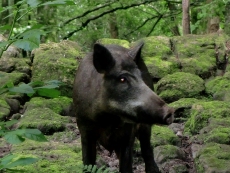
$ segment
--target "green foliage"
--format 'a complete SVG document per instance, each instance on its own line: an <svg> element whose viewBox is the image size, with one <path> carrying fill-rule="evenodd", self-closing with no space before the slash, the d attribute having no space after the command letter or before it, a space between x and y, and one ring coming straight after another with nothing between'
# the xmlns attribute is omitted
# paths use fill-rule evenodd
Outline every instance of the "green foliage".
<svg viewBox="0 0 230 173"><path fill-rule="evenodd" d="M9 143L12 144L19 144L25 141L25 138L41 142L46 142L47 140L41 132L37 129L23 129L9 130L9 129L13 124L17 123L17 120L11 120L13 121L1 122L0 123L0 136L5 138L4 139Z"/></svg>
<svg viewBox="0 0 230 173"><path fill-rule="evenodd" d="M4 122L0 122L0 137L3 137L8 143L13 144L19 144L25 141L25 138L40 142L46 142L47 140L45 137L39 130L35 129L22 129L10 130L10 127L16 123L17 123L17 120L11 120L13 121ZM0 173L1 171L2 170L15 171L15 170L11 168L15 168L17 166L22 166L34 163L35 162L39 160L37 158L20 156L11 154L9 154L0 159Z"/></svg>
<svg viewBox="0 0 230 173"><path fill-rule="evenodd" d="M39 160L37 158L29 157L24 157L16 155L10 154L4 157L0 160L1 161L0 164L0 171L5 169L9 171L18 172L15 170L11 168L15 168L17 166L22 166L34 163Z"/></svg>
<svg viewBox="0 0 230 173"><path fill-rule="evenodd" d="M54 98L59 96L60 95L60 91L55 88L59 88L58 87L63 84L60 81L56 80L53 80L45 82L39 81L31 82L27 84L23 83L19 84L18 86L14 86L12 82L10 82L6 84L0 88L0 94L7 92L15 93L19 93L26 94L30 97L31 97L37 94L37 95L50 98Z"/></svg>
<svg viewBox="0 0 230 173"><path fill-rule="evenodd" d="M0 59L4 51L6 51L8 47L12 44L27 51L31 51L34 49L39 47L41 34L42 35L46 35L43 25L39 25L39 24L36 20L33 25L30 24L26 26L21 27L19 23L24 18L29 15L36 9L43 6L52 5L72 5L76 4L73 1L63 0L50 1L42 3L42 1L40 0L23 0L19 1L15 4L11 6L0 8L0 14L8 10L12 11L12 13L4 18L9 18L13 16L13 23L9 25L4 25L0 26L0 33L6 33L6 31L10 29L7 40L1 41L0 44Z"/></svg>
<svg viewBox="0 0 230 173"><path fill-rule="evenodd" d="M83 167L83 173L113 173L108 171L110 170L108 168L107 170L105 166L103 166L99 168L98 169L96 165L91 166L93 165L86 165L84 166Z"/></svg>

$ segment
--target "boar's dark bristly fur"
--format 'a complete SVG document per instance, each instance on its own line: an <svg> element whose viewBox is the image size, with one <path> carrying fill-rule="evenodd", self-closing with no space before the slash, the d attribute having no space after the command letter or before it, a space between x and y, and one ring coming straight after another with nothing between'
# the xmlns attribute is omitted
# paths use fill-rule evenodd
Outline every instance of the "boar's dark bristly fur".
<svg viewBox="0 0 230 173"><path fill-rule="evenodd" d="M77 119L77 123L81 134L82 152L83 161L84 165L94 165L96 160L96 142L98 141L110 152L115 151L119 160L119 171L122 173L132 173L132 154L134 141L136 136L140 141L141 149L145 164L145 169L147 173L160 172L154 160L152 148L150 143L151 131L151 125L156 123L169 124L173 122L173 109L168 107L166 103L158 96L153 91L153 83L146 66L141 57L141 50L144 43L141 43L130 50L117 45L108 45L104 46L100 44L95 44L93 52L88 54L82 61L77 71L74 84L73 97L75 111Z"/></svg>

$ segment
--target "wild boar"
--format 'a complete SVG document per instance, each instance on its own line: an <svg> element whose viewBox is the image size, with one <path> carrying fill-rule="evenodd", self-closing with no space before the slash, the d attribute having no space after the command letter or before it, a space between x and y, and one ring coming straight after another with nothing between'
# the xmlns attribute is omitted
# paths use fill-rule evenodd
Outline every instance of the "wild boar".
<svg viewBox="0 0 230 173"><path fill-rule="evenodd" d="M173 122L174 115L174 110L168 106L160 97L153 92L153 83L146 66L141 57L141 50L144 43L142 42L130 49L125 48L117 45L102 45L97 43L94 45L93 52L89 53L81 62L77 71L74 83L73 98L74 107L77 119L77 123L81 134L82 154L84 165L94 165L96 160L96 145L97 141L108 150L111 152L114 150L119 160L119 171L122 173L132 173L132 154L135 137L137 137L140 141L142 155L145 163L145 169L147 173L160 172L154 160L152 148L150 143L151 129L151 125L156 123L165 124L169 124Z"/></svg>

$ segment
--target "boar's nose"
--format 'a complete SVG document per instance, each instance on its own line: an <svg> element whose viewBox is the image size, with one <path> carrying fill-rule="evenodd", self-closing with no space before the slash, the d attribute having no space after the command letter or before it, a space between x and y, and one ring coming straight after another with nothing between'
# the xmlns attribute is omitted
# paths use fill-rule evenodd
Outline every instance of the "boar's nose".
<svg viewBox="0 0 230 173"><path fill-rule="evenodd" d="M168 125L169 124L173 123L174 119L174 112L175 110L174 109L169 107L167 110L166 115L164 117L164 123L165 121Z"/></svg>

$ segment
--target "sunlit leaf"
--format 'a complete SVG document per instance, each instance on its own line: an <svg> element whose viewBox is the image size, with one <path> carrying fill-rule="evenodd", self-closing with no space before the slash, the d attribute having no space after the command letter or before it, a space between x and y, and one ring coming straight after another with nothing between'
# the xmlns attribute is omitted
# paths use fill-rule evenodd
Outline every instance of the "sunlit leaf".
<svg viewBox="0 0 230 173"><path fill-rule="evenodd" d="M18 133L14 131L9 131L11 132L7 132L6 135L4 135L5 140L9 143L12 144L19 144L25 141L25 137L24 139L21 135L16 134Z"/></svg>
<svg viewBox="0 0 230 173"><path fill-rule="evenodd" d="M1 159L1 163L0 164L3 169L16 167L17 166L22 166L34 163L39 160L37 159L39 158L25 157L18 157L20 156L9 154L11 155L8 155L4 157Z"/></svg>
<svg viewBox="0 0 230 173"><path fill-rule="evenodd" d="M36 92L34 90L30 85L26 84L22 83L24 84L21 84L17 87L13 87L8 90L11 92L20 93L31 94Z"/></svg>
<svg viewBox="0 0 230 173"><path fill-rule="evenodd" d="M27 4L32 7L34 7L38 6L41 2L40 0L27 0Z"/></svg>
<svg viewBox="0 0 230 173"><path fill-rule="evenodd" d="M12 120L10 121L2 122L5 127L10 127L19 121L17 120Z"/></svg>
<svg viewBox="0 0 230 173"><path fill-rule="evenodd" d="M17 40L17 41L13 43L16 47L23 49L27 51L30 51L34 49L39 47L39 44L37 44L29 40Z"/></svg>
<svg viewBox="0 0 230 173"><path fill-rule="evenodd" d="M39 87L44 85L44 82L42 81L36 81L28 83L28 85L32 86L33 87Z"/></svg>
<svg viewBox="0 0 230 173"><path fill-rule="evenodd" d="M38 29L32 29L28 30L21 34L20 37L23 37L23 39L20 39L16 41L13 43L14 45L27 51L30 51L34 49L39 47L40 41L40 37L43 32Z"/></svg>
<svg viewBox="0 0 230 173"><path fill-rule="evenodd" d="M40 142L47 142L47 140L43 134L37 129L21 129L25 131L24 132L23 136L29 139Z"/></svg>
<svg viewBox="0 0 230 173"><path fill-rule="evenodd" d="M42 5L75 5L74 1L62 0L58 0L54 1L49 1L45 3L41 4Z"/></svg>
<svg viewBox="0 0 230 173"><path fill-rule="evenodd" d="M53 98L55 98L59 96L60 96L60 91L59 91L55 89L41 88L37 90L37 93L41 96Z"/></svg>
<svg viewBox="0 0 230 173"><path fill-rule="evenodd" d="M63 82L56 80L51 80L44 83L49 84L62 85L63 83Z"/></svg>
<svg viewBox="0 0 230 173"><path fill-rule="evenodd" d="M16 156L12 154L8 154L10 155L7 155L2 158L1 158L0 162L1 160L0 165L4 166L2 165L6 165L12 161L15 157Z"/></svg>

